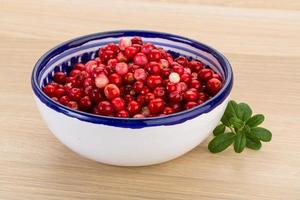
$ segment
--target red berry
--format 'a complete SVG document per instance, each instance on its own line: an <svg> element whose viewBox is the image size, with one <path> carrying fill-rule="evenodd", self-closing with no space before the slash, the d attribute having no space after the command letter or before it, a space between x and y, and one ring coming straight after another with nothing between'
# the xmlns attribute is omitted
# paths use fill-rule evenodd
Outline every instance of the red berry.
<svg viewBox="0 0 300 200"><path fill-rule="evenodd" d="M145 86L144 86L140 93L141 95L145 95L149 92L149 88Z"/></svg>
<svg viewBox="0 0 300 200"><path fill-rule="evenodd" d="M79 105L82 110L87 110L91 108L92 104L92 103L89 96L84 96L84 97L80 99Z"/></svg>
<svg viewBox="0 0 300 200"><path fill-rule="evenodd" d="M65 95L65 96L60 97L59 99L59 103L61 103L63 105L67 105L70 100L70 98L69 97Z"/></svg>
<svg viewBox="0 0 300 200"><path fill-rule="evenodd" d="M120 111L115 115L118 117L124 118L128 118L129 117L129 113L127 111L123 110L121 111Z"/></svg>
<svg viewBox="0 0 300 200"><path fill-rule="evenodd" d="M206 82L207 80L211 79L211 78L213 74L212 70L208 69L202 69L198 74L198 79L203 82Z"/></svg>
<svg viewBox="0 0 300 200"><path fill-rule="evenodd" d="M144 86L144 83L141 81L136 81L133 86L133 88L136 93L140 93L142 90Z"/></svg>
<svg viewBox="0 0 300 200"><path fill-rule="evenodd" d="M119 52L117 56L117 60L120 62L127 62L128 60L126 56L125 56L123 52Z"/></svg>
<svg viewBox="0 0 300 200"><path fill-rule="evenodd" d="M160 73L161 69L160 65L156 62L150 62L148 65L150 69L151 70L149 70L151 74L158 75Z"/></svg>
<svg viewBox="0 0 300 200"><path fill-rule="evenodd" d="M135 118L145 118L145 115L141 114L136 114L132 117Z"/></svg>
<svg viewBox="0 0 300 200"><path fill-rule="evenodd" d="M66 93L65 89L61 88L57 88L55 91L55 97L60 98L60 97L65 95Z"/></svg>
<svg viewBox="0 0 300 200"><path fill-rule="evenodd" d="M67 106L71 108L72 109L78 110L78 106L77 102L73 101L69 101L67 104Z"/></svg>
<svg viewBox="0 0 300 200"><path fill-rule="evenodd" d="M171 106L169 107L173 108L174 112L180 112L182 109L182 107L180 103L173 103L169 105Z"/></svg>
<svg viewBox="0 0 300 200"><path fill-rule="evenodd" d="M160 98L164 99L166 95L166 91L164 87L157 87L153 90L153 94L154 94L156 98Z"/></svg>
<svg viewBox="0 0 300 200"><path fill-rule="evenodd" d="M128 94L124 96L124 99L127 103L133 101L133 97L129 94Z"/></svg>
<svg viewBox="0 0 300 200"><path fill-rule="evenodd" d="M141 52L145 54L148 54L151 50L155 49L154 45L151 43L147 43L143 45L141 49Z"/></svg>
<svg viewBox="0 0 300 200"><path fill-rule="evenodd" d="M124 54L128 59L132 59L138 52L138 49L132 46L128 47L126 47L124 53Z"/></svg>
<svg viewBox="0 0 300 200"><path fill-rule="evenodd" d="M136 100L141 106L145 105L146 101L145 103L145 96L143 95L139 95L136 99Z"/></svg>
<svg viewBox="0 0 300 200"><path fill-rule="evenodd" d="M162 69L167 68L169 68L169 64L170 65L168 61L169 60L164 59L160 59L160 62L159 62Z"/></svg>
<svg viewBox="0 0 300 200"><path fill-rule="evenodd" d="M107 65L113 67L115 67L118 62L118 59L114 58L109 60L108 59Z"/></svg>
<svg viewBox="0 0 300 200"><path fill-rule="evenodd" d="M199 62L195 60L193 60L188 63L188 67L190 68L192 72L198 72L203 69L203 63Z"/></svg>
<svg viewBox="0 0 300 200"><path fill-rule="evenodd" d="M162 81L163 81L161 77L158 75L152 75L148 77L147 80L147 86L150 88L154 88L158 86L161 86L162 85Z"/></svg>
<svg viewBox="0 0 300 200"><path fill-rule="evenodd" d="M219 74L214 73L212 77L213 78L215 78L221 81L221 83L223 79L222 78Z"/></svg>
<svg viewBox="0 0 300 200"><path fill-rule="evenodd" d="M127 106L127 110L131 115L135 115L136 114L140 111L141 107L139 103L133 100L129 102Z"/></svg>
<svg viewBox="0 0 300 200"><path fill-rule="evenodd" d="M100 91L101 90L99 90L95 88L96 89L92 89L89 93L89 96L92 102L97 103L99 103L102 99L102 95Z"/></svg>
<svg viewBox="0 0 300 200"><path fill-rule="evenodd" d="M201 100L205 102L205 101L209 99L209 97L206 93L202 92L201 91L198 95L199 100Z"/></svg>
<svg viewBox="0 0 300 200"><path fill-rule="evenodd" d="M54 86L49 84L47 85L43 88L43 90L46 94L47 95L50 97L54 97L55 96L56 86Z"/></svg>
<svg viewBox="0 0 300 200"><path fill-rule="evenodd" d="M183 57L184 56L179 56L179 57L175 59L175 63L176 62L183 66L184 67L186 67L188 65L188 61L187 58Z"/></svg>
<svg viewBox="0 0 300 200"><path fill-rule="evenodd" d="M113 105L114 110L119 111L124 110L125 106L125 102L122 98L118 97L116 98L115 98L111 101L112 107Z"/></svg>
<svg viewBox="0 0 300 200"><path fill-rule="evenodd" d="M156 99L151 100L148 105L148 107L150 111L151 114L161 114L159 113L163 112L165 106L165 102L160 98L156 98Z"/></svg>
<svg viewBox="0 0 300 200"><path fill-rule="evenodd" d="M155 49L151 50L150 50L148 54L148 57L150 61L159 61L161 58L161 54L159 50Z"/></svg>
<svg viewBox="0 0 300 200"><path fill-rule="evenodd" d="M86 70L86 66L85 65L81 63L77 63L76 65L75 63L74 69L76 69L82 71Z"/></svg>
<svg viewBox="0 0 300 200"><path fill-rule="evenodd" d="M164 108L163 113L163 114L168 115L174 113L174 109L171 107L168 106Z"/></svg>
<svg viewBox="0 0 300 200"><path fill-rule="evenodd" d="M60 84L65 84L66 80L66 76L64 72L57 72L53 75L55 76L53 77L55 82L59 83Z"/></svg>
<svg viewBox="0 0 300 200"><path fill-rule="evenodd" d="M190 74L185 73L181 75L180 79L181 81L186 83L189 84L191 80L192 79Z"/></svg>
<svg viewBox="0 0 300 200"><path fill-rule="evenodd" d="M77 88L73 88L69 91L68 96L69 96L71 100L75 101L79 101L80 100L82 96L82 92L81 89Z"/></svg>
<svg viewBox="0 0 300 200"><path fill-rule="evenodd" d="M186 91L188 87L186 83L184 82L180 82L176 84L176 90L180 92L182 92Z"/></svg>
<svg viewBox="0 0 300 200"><path fill-rule="evenodd" d="M176 64L173 66L173 71L179 74L180 75L182 75L184 72L184 67L180 65Z"/></svg>
<svg viewBox="0 0 300 200"><path fill-rule="evenodd" d="M143 43L142 39L140 38L142 37L136 37L138 36L134 37L131 39L132 44L137 44L142 45Z"/></svg>
<svg viewBox="0 0 300 200"><path fill-rule="evenodd" d="M53 97L51 98L52 100L57 102L58 100L58 98L57 97Z"/></svg>
<svg viewBox="0 0 300 200"><path fill-rule="evenodd" d="M104 88L109 82L109 81L106 75L104 74L99 74L95 79L95 83L96 87L100 88Z"/></svg>
<svg viewBox="0 0 300 200"><path fill-rule="evenodd" d="M99 114L109 116L107 115L112 115L113 111L113 108L110 102L106 101L101 101L98 105Z"/></svg>
<svg viewBox="0 0 300 200"><path fill-rule="evenodd" d="M115 58L116 54L114 51L110 50L100 50L98 56L99 54L99 58L106 63L107 61L113 58Z"/></svg>
<svg viewBox="0 0 300 200"><path fill-rule="evenodd" d="M122 84L122 77L118 74L114 73L110 75L109 78L109 82L118 86L121 86Z"/></svg>
<svg viewBox="0 0 300 200"><path fill-rule="evenodd" d="M91 78L86 78L83 83L83 87L85 87L86 89L86 87L94 85L93 79Z"/></svg>
<svg viewBox="0 0 300 200"><path fill-rule="evenodd" d="M222 83L219 79L215 78L212 78L208 80L206 84L206 88L209 94L213 95L217 94L222 87Z"/></svg>
<svg viewBox="0 0 300 200"><path fill-rule="evenodd" d="M196 102L189 101L191 102L187 102L185 105L185 109L187 109L185 110L190 109L194 107L198 105L197 104Z"/></svg>
<svg viewBox="0 0 300 200"><path fill-rule="evenodd" d="M148 104L151 100L155 99L155 95L152 93L150 92L146 94L145 97L145 103Z"/></svg>
<svg viewBox="0 0 300 200"><path fill-rule="evenodd" d="M182 94L178 91L174 91L170 93L169 96L169 100L172 102L177 103L181 102L183 98Z"/></svg>
<svg viewBox="0 0 300 200"><path fill-rule="evenodd" d="M198 98L198 92L196 91L191 90L187 90L184 94L184 100L188 102L188 101L192 101L196 102Z"/></svg>
<svg viewBox="0 0 300 200"><path fill-rule="evenodd" d="M145 54L143 53L138 53L135 55L133 60L136 65L143 66L147 64L148 62L148 60Z"/></svg>
<svg viewBox="0 0 300 200"><path fill-rule="evenodd" d="M80 70L74 69L72 70L71 71L69 75L72 77L78 76L81 72Z"/></svg>
<svg viewBox="0 0 300 200"><path fill-rule="evenodd" d="M122 62L118 63L117 63L115 67L116 73L120 75L123 75L127 73L128 71L128 65L126 63Z"/></svg>
<svg viewBox="0 0 300 200"><path fill-rule="evenodd" d="M134 74L130 72L129 72L125 74L124 77L124 82L128 84L132 84L135 80Z"/></svg>
<svg viewBox="0 0 300 200"><path fill-rule="evenodd" d="M162 68L161 70L161 74L162 78L168 78L171 72L172 71L168 68Z"/></svg>
<svg viewBox="0 0 300 200"><path fill-rule="evenodd" d="M166 87L168 92L170 93L177 90L175 89L177 88L175 84L171 82L167 83L167 86Z"/></svg>
<svg viewBox="0 0 300 200"><path fill-rule="evenodd" d="M200 82L197 80L193 79L193 81L192 79L189 85L190 88L194 88L198 90L199 89L200 89L202 85L201 82Z"/></svg>
<svg viewBox="0 0 300 200"><path fill-rule="evenodd" d="M120 91L118 87L114 84L108 84L104 89L104 93L107 99L111 100L115 98L120 96Z"/></svg>
<svg viewBox="0 0 300 200"><path fill-rule="evenodd" d="M85 71L91 74L93 71L98 65L98 63L96 61L92 60L88 62L85 64Z"/></svg>

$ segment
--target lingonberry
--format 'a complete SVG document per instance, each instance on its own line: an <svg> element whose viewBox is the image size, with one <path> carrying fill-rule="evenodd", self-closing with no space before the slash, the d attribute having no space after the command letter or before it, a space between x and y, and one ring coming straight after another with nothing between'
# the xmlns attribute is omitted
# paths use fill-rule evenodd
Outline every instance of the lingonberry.
<svg viewBox="0 0 300 200"><path fill-rule="evenodd" d="M142 81L143 82L147 79L147 75L144 69L140 68L138 70L137 68L134 72L134 78L138 81Z"/></svg>
<svg viewBox="0 0 300 200"><path fill-rule="evenodd" d="M157 87L153 90L153 94L154 94L156 98L160 98L164 99L166 95L166 91L164 87Z"/></svg>
<svg viewBox="0 0 300 200"><path fill-rule="evenodd" d="M174 113L174 109L171 107L168 106L164 108L163 113L163 114L168 115Z"/></svg>
<svg viewBox="0 0 300 200"><path fill-rule="evenodd" d="M119 111L124 110L125 106L125 102L122 98L118 97L114 98L111 102L111 103L115 111Z"/></svg>
<svg viewBox="0 0 300 200"><path fill-rule="evenodd" d="M140 38L142 37L133 37L131 40L131 41L133 45L136 44L142 45L143 43L142 39Z"/></svg>
<svg viewBox="0 0 300 200"><path fill-rule="evenodd" d="M188 101L192 101L196 102L198 99L198 92L196 91L194 91L190 89L190 90L185 91L184 94L184 100L188 102Z"/></svg>
<svg viewBox="0 0 300 200"><path fill-rule="evenodd" d="M162 76L156 75L152 75L148 77L147 80L147 86L150 88L154 88L158 86L161 86L163 81L161 77Z"/></svg>
<svg viewBox="0 0 300 200"><path fill-rule="evenodd" d="M60 98L60 97L65 95L66 93L65 89L61 88L57 88L55 91L55 97Z"/></svg>
<svg viewBox="0 0 300 200"><path fill-rule="evenodd" d="M180 80L188 84L190 83L191 79L192 79L190 74L185 73L180 76Z"/></svg>
<svg viewBox="0 0 300 200"><path fill-rule="evenodd" d="M132 45L132 42L130 38L122 38L119 43L119 47L121 50L125 50L127 46L128 47Z"/></svg>
<svg viewBox="0 0 300 200"><path fill-rule="evenodd" d="M128 46L130 47L126 47L124 52L124 56L125 55L127 59L131 59L138 53L138 49L137 48L133 46Z"/></svg>
<svg viewBox="0 0 300 200"><path fill-rule="evenodd" d="M215 78L212 78L208 80L206 84L206 88L209 94L214 95L221 89L222 85L221 81L219 79Z"/></svg>
<svg viewBox="0 0 300 200"><path fill-rule="evenodd" d="M108 116L113 114L113 108L110 102L106 101L101 101L98 105L98 109L100 114L103 115Z"/></svg>
<svg viewBox="0 0 300 200"><path fill-rule="evenodd" d="M102 95L99 89L93 88L95 89L93 89L89 92L89 96L92 102L93 101L95 103L99 103L102 99Z"/></svg>
<svg viewBox="0 0 300 200"><path fill-rule="evenodd" d="M91 108L92 104L92 103L89 96L85 96L81 98L79 102L79 107L83 110L89 110Z"/></svg>
<svg viewBox="0 0 300 200"><path fill-rule="evenodd" d="M67 104L68 107L75 110L78 110L78 103L75 101L69 101Z"/></svg>
<svg viewBox="0 0 300 200"><path fill-rule="evenodd" d="M155 46L151 43L147 43L143 45L141 49L141 52L145 54L148 54L151 50L155 49Z"/></svg>
<svg viewBox="0 0 300 200"><path fill-rule="evenodd" d="M70 100L70 98L69 97L65 95L65 96L60 97L59 99L59 103L61 103L63 105L67 105Z"/></svg>
<svg viewBox="0 0 300 200"><path fill-rule="evenodd" d="M82 90L78 88L73 88L68 92L68 96L69 96L71 100L75 101L79 101L81 99L82 95Z"/></svg>
<svg viewBox="0 0 300 200"><path fill-rule="evenodd" d="M172 102L178 103L182 101L183 97L181 93L178 91L174 91L170 93L169 96L169 100Z"/></svg>
<svg viewBox="0 0 300 200"><path fill-rule="evenodd" d="M182 75L184 72L184 67L180 65L176 64L174 65L173 66L173 71L179 74L180 75Z"/></svg>
<svg viewBox="0 0 300 200"><path fill-rule="evenodd" d="M144 86L144 83L141 81L136 81L133 86L133 88L136 93L140 93L142 90Z"/></svg>
<svg viewBox="0 0 300 200"><path fill-rule="evenodd" d="M200 89L202 85L201 82L197 81L199 80L192 79L189 85L190 88L194 88L198 90L199 89Z"/></svg>
<svg viewBox="0 0 300 200"><path fill-rule="evenodd" d="M134 74L130 72L129 72L125 74L124 77L124 82L127 84L132 84L135 80Z"/></svg>
<svg viewBox="0 0 300 200"><path fill-rule="evenodd" d="M222 83L222 77L218 74L214 73L212 76L212 78L215 78L221 81Z"/></svg>
<svg viewBox="0 0 300 200"><path fill-rule="evenodd" d="M128 60L126 56L125 56L123 52L119 52L117 55L117 60L120 62L127 62Z"/></svg>
<svg viewBox="0 0 300 200"><path fill-rule="evenodd" d="M122 84L122 77L118 74L114 73L110 75L109 78L109 82L118 86L121 86Z"/></svg>
<svg viewBox="0 0 300 200"><path fill-rule="evenodd" d="M55 96L56 86L54 86L49 84L47 85L43 88L43 90L46 94L47 95L50 97L54 97Z"/></svg>
<svg viewBox="0 0 300 200"><path fill-rule="evenodd" d="M83 87L86 88L86 87L94 85L94 81L93 83L94 80L91 78L86 78L83 83Z"/></svg>
<svg viewBox="0 0 300 200"><path fill-rule="evenodd" d="M117 74L122 75L126 74L128 71L128 65L124 62L119 62L121 63L117 63L115 67L115 70Z"/></svg>
<svg viewBox="0 0 300 200"><path fill-rule="evenodd" d="M135 118L145 118L145 115L141 114L136 114L132 117Z"/></svg>
<svg viewBox="0 0 300 200"><path fill-rule="evenodd" d="M193 108L193 107L197 106L197 103L192 101L188 102L187 102L184 107L186 110L189 109Z"/></svg>
<svg viewBox="0 0 300 200"><path fill-rule="evenodd" d="M145 103L148 104L151 100L155 99L155 95L152 93L150 92L146 94L145 97Z"/></svg>
<svg viewBox="0 0 300 200"><path fill-rule="evenodd" d="M136 100L141 106L145 105L146 101L145 103L145 95L141 95L137 96Z"/></svg>
<svg viewBox="0 0 300 200"><path fill-rule="evenodd" d="M179 103L172 103L171 102L170 107L173 108L174 112L180 112L182 109L182 105Z"/></svg>
<svg viewBox="0 0 300 200"><path fill-rule="evenodd" d="M158 64L160 63L154 62L153 61L148 64L150 69L151 70L149 70L151 74L158 75L159 74L161 70L161 66Z"/></svg>
<svg viewBox="0 0 300 200"><path fill-rule="evenodd" d="M179 57L175 59L175 63L176 62L183 66L184 67L186 67L188 65L188 61L187 58L183 57L184 56L179 56Z"/></svg>
<svg viewBox="0 0 300 200"><path fill-rule="evenodd" d="M131 94L126 94L124 97L124 99L127 103L133 101L134 100L133 96L129 95Z"/></svg>
<svg viewBox="0 0 300 200"><path fill-rule="evenodd" d="M117 66L115 65L120 61L118 59L114 58L109 60L108 59L107 65L113 67Z"/></svg>
<svg viewBox="0 0 300 200"><path fill-rule="evenodd" d="M117 117L124 118L128 118L129 117L129 113L127 111L123 110L121 111L119 111L116 115Z"/></svg>
<svg viewBox="0 0 300 200"><path fill-rule="evenodd" d="M118 87L114 84L107 84L109 85L105 86L104 91L104 93L107 99L111 100L115 98L120 96L120 91Z"/></svg>
<svg viewBox="0 0 300 200"><path fill-rule="evenodd" d="M213 74L213 71L209 69L202 69L198 74L198 79L203 82L205 82L211 78Z"/></svg>
<svg viewBox="0 0 300 200"><path fill-rule="evenodd" d="M80 74L82 72L80 70L75 69L71 70L71 71L69 75L72 77L74 77Z"/></svg>
<svg viewBox="0 0 300 200"><path fill-rule="evenodd" d="M156 98L156 99L151 100L148 105L148 107L150 111L151 114L161 114L159 113L163 112L165 106L165 102L160 98Z"/></svg>
<svg viewBox="0 0 300 200"><path fill-rule="evenodd" d="M103 74L99 74L95 79L95 83L96 87L100 88L104 88L109 82L109 80L106 75L102 73Z"/></svg>
<svg viewBox="0 0 300 200"><path fill-rule="evenodd" d="M127 106L127 110L132 116L138 113L140 113L138 112L142 109L141 108L140 104L136 101L132 100L133 101L128 102Z"/></svg>
<svg viewBox="0 0 300 200"><path fill-rule="evenodd" d="M148 60L145 54L143 53L138 53L134 56L133 60L136 65L143 66L147 64L148 62Z"/></svg>
<svg viewBox="0 0 300 200"><path fill-rule="evenodd" d="M194 60L193 60L188 63L188 67L193 71L191 72L198 72L203 69L203 64L201 62Z"/></svg>
<svg viewBox="0 0 300 200"><path fill-rule="evenodd" d="M161 55L160 51L156 49L153 49L149 51L148 54L148 59L151 61L159 61L161 59Z"/></svg>
<svg viewBox="0 0 300 200"><path fill-rule="evenodd" d="M145 86L144 86L140 93L141 95L145 95L149 92L149 88Z"/></svg>
<svg viewBox="0 0 300 200"><path fill-rule="evenodd" d="M86 66L85 65L81 63L78 63L74 65L74 69L76 69L82 71L86 70Z"/></svg>
<svg viewBox="0 0 300 200"><path fill-rule="evenodd" d="M54 75L53 80L54 78L54 81L60 84L65 84L66 80L66 74L63 72L56 72Z"/></svg>
<svg viewBox="0 0 300 200"><path fill-rule="evenodd" d="M206 101L210 98L209 97L206 93L202 92L201 91L198 95L199 100Z"/></svg>

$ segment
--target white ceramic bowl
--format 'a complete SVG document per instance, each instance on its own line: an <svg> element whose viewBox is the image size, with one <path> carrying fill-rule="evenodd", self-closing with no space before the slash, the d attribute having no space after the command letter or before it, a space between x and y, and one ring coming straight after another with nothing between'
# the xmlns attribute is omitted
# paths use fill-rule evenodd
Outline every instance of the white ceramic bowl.
<svg viewBox="0 0 300 200"><path fill-rule="evenodd" d="M233 77L231 66L225 57L217 51L210 47L194 40L171 34L148 31L115 31L111 32L98 33L77 38L64 43L52 49L42 56L36 64L32 73L32 86L34 93L37 106L48 127L59 140L69 148L83 156L103 163L122 166L141 166L155 164L167 161L175 158L189 151L198 145L211 133L213 129L218 123L223 114L228 101L228 97L232 87ZM56 71L66 71L70 70L72 64L79 62L85 62L92 58L96 57L98 48L110 42L116 42L122 37L131 37L138 36L142 37L144 41L149 41L168 50L174 55L178 54L195 58L200 60L211 68L221 74L224 80L224 86L218 94L203 104L186 111L162 117L135 119L131 118L129 119L99 116L70 109L53 101L42 92L41 87L49 82Z"/></svg>

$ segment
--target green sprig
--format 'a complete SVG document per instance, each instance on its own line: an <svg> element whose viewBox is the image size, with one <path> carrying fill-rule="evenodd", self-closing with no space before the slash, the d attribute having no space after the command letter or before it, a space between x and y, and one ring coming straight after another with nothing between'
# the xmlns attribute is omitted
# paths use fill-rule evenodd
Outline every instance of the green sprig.
<svg viewBox="0 0 300 200"><path fill-rule="evenodd" d="M224 115L222 116L221 123L214 129L213 133L215 137L209 142L208 148L212 153L216 153L220 152L224 150L233 144L235 152L240 153L246 148L244 147L255 150L259 150L261 147L261 141L268 142L272 139L272 135L270 131L262 127L257 127L264 121L265 117L261 114L256 114L252 116L252 110L249 105L245 103L241 103L237 104L235 101L231 100L228 104L225 111Z"/></svg>

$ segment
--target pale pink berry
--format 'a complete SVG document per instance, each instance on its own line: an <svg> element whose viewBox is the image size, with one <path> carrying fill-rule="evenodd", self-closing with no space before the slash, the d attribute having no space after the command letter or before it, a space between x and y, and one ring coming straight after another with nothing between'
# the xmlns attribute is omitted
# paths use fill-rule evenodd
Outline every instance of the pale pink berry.
<svg viewBox="0 0 300 200"><path fill-rule="evenodd" d="M184 73L189 74L191 74L191 69L189 68L184 68Z"/></svg>
<svg viewBox="0 0 300 200"><path fill-rule="evenodd" d="M121 50L125 50L125 48L131 46L132 44L132 43L131 39L127 38L122 38L119 43L119 47Z"/></svg>
<svg viewBox="0 0 300 200"><path fill-rule="evenodd" d="M100 88L104 88L109 82L109 80L105 74L99 74L95 79L95 83L96 87Z"/></svg>
<svg viewBox="0 0 300 200"><path fill-rule="evenodd" d="M169 62L165 59L160 59L160 62L161 68L168 68L169 66Z"/></svg>
<svg viewBox="0 0 300 200"><path fill-rule="evenodd" d="M176 83L180 82L180 77L178 73L174 72L173 72L169 75L169 79L171 83Z"/></svg>
<svg viewBox="0 0 300 200"><path fill-rule="evenodd" d="M140 68L138 70L137 68L134 72L134 78L138 81L142 81L142 82L146 80L147 76L147 75L144 69Z"/></svg>
<svg viewBox="0 0 300 200"><path fill-rule="evenodd" d="M128 71L128 65L124 62L119 62L121 63L117 63L115 67L116 73L120 75L123 75L127 73Z"/></svg>

